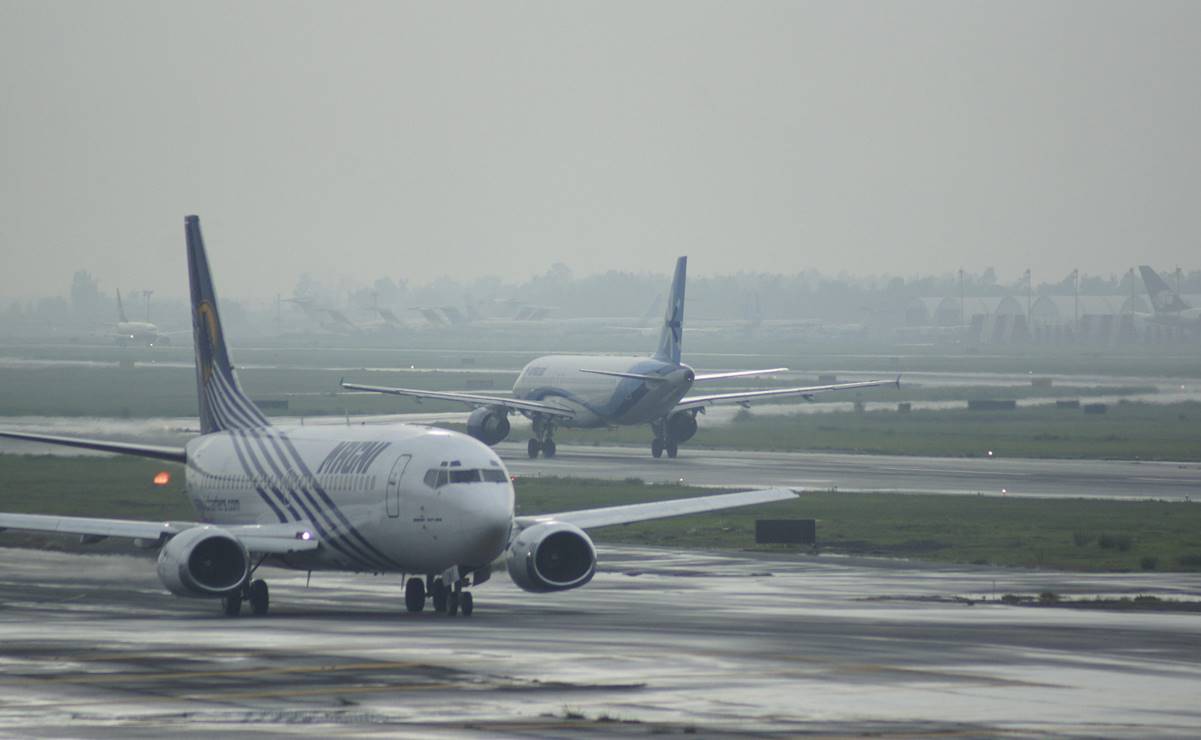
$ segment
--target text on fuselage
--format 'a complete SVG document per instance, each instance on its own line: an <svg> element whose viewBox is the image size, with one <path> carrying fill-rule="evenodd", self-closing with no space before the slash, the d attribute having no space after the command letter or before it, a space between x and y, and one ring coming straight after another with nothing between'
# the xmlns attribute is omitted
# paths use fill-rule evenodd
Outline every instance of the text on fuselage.
<svg viewBox="0 0 1201 740"><path fill-rule="evenodd" d="M392 443L386 442L341 442L326 457L316 471L319 474L360 474L365 473L374 461Z"/></svg>

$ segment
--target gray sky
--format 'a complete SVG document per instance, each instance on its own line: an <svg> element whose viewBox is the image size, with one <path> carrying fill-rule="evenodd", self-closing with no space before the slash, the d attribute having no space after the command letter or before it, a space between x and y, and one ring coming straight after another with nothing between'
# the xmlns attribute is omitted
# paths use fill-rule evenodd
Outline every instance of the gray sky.
<svg viewBox="0 0 1201 740"><path fill-rule="evenodd" d="M73 269L89 268L106 288L154 286L164 294L184 293L183 215L200 213L222 292L237 295L288 293L301 271L366 281L381 275L418 280L449 273L524 278L561 259L579 274L614 269L667 272L675 255L689 253L695 274L748 270L915 274L994 266L1005 280L1033 265L1037 281L1070 271L1119 272L1138 262L1195 267L1201 220L1201 2L583 3L19 2L0 0L0 299L66 290Z"/></svg>

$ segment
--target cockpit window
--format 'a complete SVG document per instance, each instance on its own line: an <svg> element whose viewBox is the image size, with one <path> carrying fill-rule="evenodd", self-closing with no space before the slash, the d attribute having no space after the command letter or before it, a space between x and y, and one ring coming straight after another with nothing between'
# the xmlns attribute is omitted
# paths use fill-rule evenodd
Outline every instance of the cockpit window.
<svg viewBox="0 0 1201 740"><path fill-rule="evenodd" d="M458 484L485 482L502 483L508 480L506 475L502 470L488 469L457 469L435 468L427 471L423 478L426 485L432 488L439 488L449 483Z"/></svg>

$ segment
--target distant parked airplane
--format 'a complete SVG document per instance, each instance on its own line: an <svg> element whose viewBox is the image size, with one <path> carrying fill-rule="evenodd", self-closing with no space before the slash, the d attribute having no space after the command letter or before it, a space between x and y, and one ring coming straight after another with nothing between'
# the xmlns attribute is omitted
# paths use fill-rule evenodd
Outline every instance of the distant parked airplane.
<svg viewBox="0 0 1201 740"><path fill-rule="evenodd" d="M1201 308L1192 307L1182 299L1178 292L1174 290L1148 265L1140 265L1139 269L1153 309L1153 320L1160 323L1170 324L1201 323Z"/></svg>

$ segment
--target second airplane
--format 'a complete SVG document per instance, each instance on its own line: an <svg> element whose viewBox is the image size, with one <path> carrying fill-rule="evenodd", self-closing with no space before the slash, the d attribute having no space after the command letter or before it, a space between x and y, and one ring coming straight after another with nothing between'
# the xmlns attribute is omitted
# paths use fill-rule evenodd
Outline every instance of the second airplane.
<svg viewBox="0 0 1201 740"><path fill-rule="evenodd" d="M467 433L491 446L505 439L511 430L508 415L518 413L530 418L534 435L528 442L528 456L555 456L554 432L557 427L592 428L649 424L653 434L651 449L653 457L677 457L679 446L693 437L698 427L696 416L709 406L721 404L747 405L754 401L787 397L810 397L817 393L899 384L899 379L694 395L687 395L695 383L784 372L786 368L698 374L681 360L687 256L677 260L666 312L656 352L648 357L572 355L550 355L537 358L524 367L514 385L510 397L377 386L342 382L345 389L458 402L475 407L468 420Z"/></svg>

